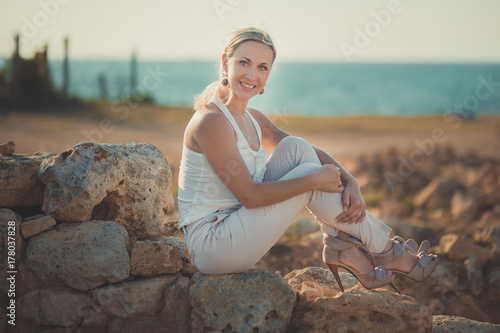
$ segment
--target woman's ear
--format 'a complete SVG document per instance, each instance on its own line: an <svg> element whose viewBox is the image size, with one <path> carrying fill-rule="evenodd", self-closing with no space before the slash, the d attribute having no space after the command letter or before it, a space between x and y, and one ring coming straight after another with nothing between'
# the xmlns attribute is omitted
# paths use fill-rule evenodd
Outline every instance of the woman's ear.
<svg viewBox="0 0 500 333"><path fill-rule="evenodd" d="M228 59L227 54L223 54L222 57L222 62L221 62L222 64L223 72L227 74L228 72Z"/></svg>

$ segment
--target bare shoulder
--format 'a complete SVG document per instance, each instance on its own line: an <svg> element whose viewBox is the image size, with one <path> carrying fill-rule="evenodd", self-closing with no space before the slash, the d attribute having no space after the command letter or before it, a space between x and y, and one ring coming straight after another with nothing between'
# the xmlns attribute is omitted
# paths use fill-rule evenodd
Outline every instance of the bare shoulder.
<svg viewBox="0 0 500 333"><path fill-rule="evenodd" d="M215 105L210 104L196 111L190 121L189 120L188 128L192 130L201 130L205 128L210 128L223 126L228 124L225 117Z"/></svg>
<svg viewBox="0 0 500 333"><path fill-rule="evenodd" d="M202 151L199 143L200 140L205 140L208 138L220 135L228 135L233 133L232 129L225 117L215 105L210 104L196 111L187 125L184 136L184 145L194 151L200 152Z"/></svg>

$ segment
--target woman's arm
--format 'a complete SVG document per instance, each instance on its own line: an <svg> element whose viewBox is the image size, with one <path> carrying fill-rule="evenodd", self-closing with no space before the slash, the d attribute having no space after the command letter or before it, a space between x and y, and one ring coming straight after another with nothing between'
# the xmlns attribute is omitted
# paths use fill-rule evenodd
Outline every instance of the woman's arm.
<svg viewBox="0 0 500 333"><path fill-rule="evenodd" d="M334 158L322 150L316 147L313 147L323 165L334 165L339 168L341 180L345 188L343 194L343 202L344 212L336 218L339 223L358 223L362 222L366 215L366 206L361 194L357 180L344 169L341 164L337 162ZM267 152L272 152L276 146L284 137L288 136L288 134L277 126L263 114L255 109L251 109L252 114L258 121L263 133L263 145Z"/></svg>
<svg viewBox="0 0 500 333"><path fill-rule="evenodd" d="M313 147L317 154L322 164L333 164L337 166L340 169L341 173L341 179L343 184L346 184L352 181L357 182L355 178L344 169L340 163L336 161L333 157L325 152L321 149L317 147L313 146Z"/></svg>
<svg viewBox="0 0 500 333"><path fill-rule="evenodd" d="M327 192L342 192L344 187L339 187L340 175L338 168L331 165L322 166L314 173L294 179L283 181L266 182L255 184L239 152L236 142L235 132L222 113L206 112L198 118L195 123L189 126L190 139L194 141L206 158L214 171L243 206L249 208L265 206L280 202L312 190L319 190Z"/></svg>
<svg viewBox="0 0 500 333"><path fill-rule="evenodd" d="M363 199L357 180L343 168L341 164L337 162L334 158L322 150L314 146L314 148L322 164L332 164L339 168L342 182L345 188L343 194L343 203L344 213L343 213L337 217L337 223L361 223L364 219L366 215L366 205Z"/></svg>

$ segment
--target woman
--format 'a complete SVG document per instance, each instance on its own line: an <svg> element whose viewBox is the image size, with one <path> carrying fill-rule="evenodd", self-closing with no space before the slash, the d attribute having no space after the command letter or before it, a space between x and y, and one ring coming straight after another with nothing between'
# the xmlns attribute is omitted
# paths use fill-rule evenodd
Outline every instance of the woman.
<svg viewBox="0 0 500 333"><path fill-rule="evenodd" d="M258 94L262 94L276 57L276 51L270 36L264 31L254 28L245 28L233 33L227 41L221 60L220 79L208 86L195 102L196 111L185 130L183 152L180 166L178 199L180 215L180 223L188 249L198 269L206 274L217 274L239 272L249 269L273 246L305 205L315 217L324 235L323 259L333 273L343 292L343 288L338 275L338 266L346 269L368 289L389 285L393 286L394 272L420 281L428 277L437 265L438 257L426 254L430 244L425 240L420 247L418 256L408 253L417 247L413 240L405 242L400 238L389 239L390 228L366 211L357 181L332 157L300 138L290 136L271 122L264 114L247 106L249 100ZM266 162L267 152L272 154Z"/></svg>

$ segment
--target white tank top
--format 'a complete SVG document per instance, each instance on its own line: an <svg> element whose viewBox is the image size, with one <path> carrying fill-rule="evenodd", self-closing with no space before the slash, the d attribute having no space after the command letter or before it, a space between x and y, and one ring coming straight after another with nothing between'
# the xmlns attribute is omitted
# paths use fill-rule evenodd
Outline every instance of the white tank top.
<svg viewBox="0 0 500 333"><path fill-rule="evenodd" d="M207 216L217 214L220 220L222 215L229 215L240 208L241 204L223 183L225 173L221 175L223 180L213 171L204 154L193 151L183 145L182 157L180 163L178 187L178 204L180 217L179 226L181 228ZM258 135L259 141L259 150L253 151L230 112L226 107L218 98L212 101L221 111L226 117L236 132L238 149L247 168L255 183L261 183L266 169L265 163L267 155L266 151L262 149L262 136L260 127L256 121L246 109L246 113L253 123ZM230 165L228 165L227 176L232 171Z"/></svg>

